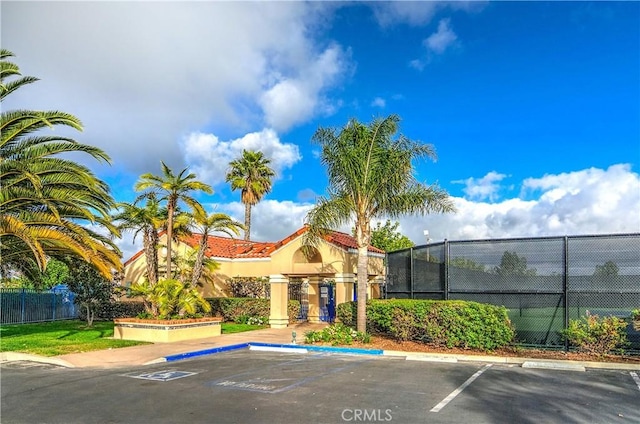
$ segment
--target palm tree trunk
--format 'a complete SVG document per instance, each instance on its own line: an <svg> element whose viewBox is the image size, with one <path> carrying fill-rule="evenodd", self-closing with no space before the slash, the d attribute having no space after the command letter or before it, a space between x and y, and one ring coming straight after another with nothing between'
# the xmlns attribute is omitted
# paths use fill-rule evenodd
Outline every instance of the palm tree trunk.
<svg viewBox="0 0 640 424"><path fill-rule="evenodd" d="M207 242L208 238L206 232L202 236L195 262L193 269L192 276L192 287L196 287L199 281L202 274L205 250L207 246Z"/></svg>
<svg viewBox="0 0 640 424"><path fill-rule="evenodd" d="M251 214L251 205L249 202L245 203L245 226L246 228L245 233L244 240L249 241L250 239Z"/></svg>
<svg viewBox="0 0 640 424"><path fill-rule="evenodd" d="M153 241L153 236L152 232L156 230L145 230L143 237L143 245L145 256L146 262L147 276L150 284L154 286L157 282L157 251L155 243Z"/></svg>
<svg viewBox="0 0 640 424"><path fill-rule="evenodd" d="M173 226L173 222L174 206L169 200L167 209L168 209L167 234L167 242L166 271L166 279L171 279L172 277L171 271L172 257L172 248Z"/></svg>
<svg viewBox="0 0 640 424"><path fill-rule="evenodd" d="M368 226L356 222L356 240L358 247L357 270L357 331L366 332L366 306L368 283L368 251L369 237Z"/></svg>

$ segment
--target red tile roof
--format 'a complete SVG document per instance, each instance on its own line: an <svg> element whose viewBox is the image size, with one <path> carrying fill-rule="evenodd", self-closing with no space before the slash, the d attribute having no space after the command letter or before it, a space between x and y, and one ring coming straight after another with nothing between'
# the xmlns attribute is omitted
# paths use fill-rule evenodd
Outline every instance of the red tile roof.
<svg viewBox="0 0 640 424"><path fill-rule="evenodd" d="M276 250L292 241L303 234L307 231L307 227L305 226L277 242L257 242L210 235L207 240L207 248L204 254L208 257L228 258L232 259L247 258L268 258ZM357 248L357 244L355 238L348 234L335 231L330 231L325 237L326 241L338 247L348 250ZM183 239L183 242L194 248L199 245L201 238L201 234L194 234ZM369 246L368 251L372 253L384 254L384 251L373 246ZM124 263L126 265L138 258L144 251L140 251Z"/></svg>

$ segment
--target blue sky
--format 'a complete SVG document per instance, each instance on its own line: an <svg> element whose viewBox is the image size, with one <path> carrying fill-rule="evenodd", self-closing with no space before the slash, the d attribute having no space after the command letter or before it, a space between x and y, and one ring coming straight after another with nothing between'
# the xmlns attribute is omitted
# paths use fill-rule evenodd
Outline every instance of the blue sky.
<svg viewBox="0 0 640 424"><path fill-rule="evenodd" d="M640 2L448 2L344 3L94 2L2 2L2 47L12 50L24 73L43 80L13 95L2 107L56 108L76 114L85 123L85 131L74 138L103 148L114 159L111 168L86 162L110 184L118 201L132 201L134 181L144 172L160 173L160 159L178 170L187 166L215 188L215 195L200 198L209 210L224 211L242 221L242 206L223 181L227 163L244 148L262 149L279 172L272 191L254 211L254 239L277 240L298 229L317 195L325 193L326 178L310 140L317 127L341 127L352 117L367 122L377 115L400 114L403 135L435 145L438 162L416 164L418 179L446 188L459 207L456 215L402 218L400 229L417 243L424 243L423 229L429 229L432 240L632 232L640 229ZM120 242L126 256L136 249L129 238Z"/></svg>

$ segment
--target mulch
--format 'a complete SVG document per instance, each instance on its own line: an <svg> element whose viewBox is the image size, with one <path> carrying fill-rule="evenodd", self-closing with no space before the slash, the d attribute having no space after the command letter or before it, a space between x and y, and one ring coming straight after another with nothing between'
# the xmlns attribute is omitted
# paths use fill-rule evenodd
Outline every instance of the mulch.
<svg viewBox="0 0 640 424"><path fill-rule="evenodd" d="M426 353L456 354L473 355L511 357L517 357L537 359L572 360L583 361L604 362L640 364L640 356L618 355L609 354L607 355L598 355L581 352L569 352L554 350L533 349L518 347L510 347L498 349L490 352L469 349L441 347L413 341L399 342L393 339L380 336L371 336L371 343L364 344L357 342L350 346L372 349L393 350L400 351Z"/></svg>

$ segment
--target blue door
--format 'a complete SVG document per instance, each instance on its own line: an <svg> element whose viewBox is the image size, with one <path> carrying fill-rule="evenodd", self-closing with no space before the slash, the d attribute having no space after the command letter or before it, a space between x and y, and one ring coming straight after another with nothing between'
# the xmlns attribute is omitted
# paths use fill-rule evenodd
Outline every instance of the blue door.
<svg viewBox="0 0 640 424"><path fill-rule="evenodd" d="M335 320L335 287L333 284L323 283L319 284L320 296L320 320L324 322L328 322L333 323Z"/></svg>

